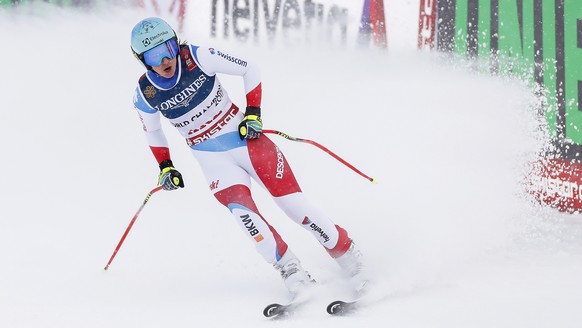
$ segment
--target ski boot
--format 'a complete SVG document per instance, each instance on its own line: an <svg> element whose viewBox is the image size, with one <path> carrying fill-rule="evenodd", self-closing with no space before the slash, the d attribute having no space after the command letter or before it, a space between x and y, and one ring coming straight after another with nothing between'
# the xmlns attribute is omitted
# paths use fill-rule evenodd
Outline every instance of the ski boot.
<svg viewBox="0 0 582 328"><path fill-rule="evenodd" d="M356 246L354 242L350 239L350 245L346 253L336 258L336 261L348 278L351 286L355 290L356 295L361 296L364 294L369 284L369 279L366 272L361 251Z"/></svg>
<svg viewBox="0 0 582 328"><path fill-rule="evenodd" d="M307 271L303 269L298 258L288 249L283 256L274 266L276 270L278 270L282 277L285 285L291 295L292 299L293 299L311 285L315 283Z"/></svg>

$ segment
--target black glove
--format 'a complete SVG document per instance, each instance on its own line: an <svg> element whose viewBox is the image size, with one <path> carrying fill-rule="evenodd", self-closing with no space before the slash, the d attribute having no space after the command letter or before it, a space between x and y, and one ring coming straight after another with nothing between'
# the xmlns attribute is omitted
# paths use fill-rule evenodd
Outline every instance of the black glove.
<svg viewBox="0 0 582 328"><path fill-rule="evenodd" d="M158 185L162 186L164 190L173 190L184 187L184 183L181 175L179 171L174 168L171 160L163 160L159 166L161 171L159 177L158 181Z"/></svg>
<svg viewBox="0 0 582 328"><path fill-rule="evenodd" d="M254 139L259 138L262 132L262 122L260 117L261 113L260 107L247 106L244 118L239 125L239 133L240 139Z"/></svg>

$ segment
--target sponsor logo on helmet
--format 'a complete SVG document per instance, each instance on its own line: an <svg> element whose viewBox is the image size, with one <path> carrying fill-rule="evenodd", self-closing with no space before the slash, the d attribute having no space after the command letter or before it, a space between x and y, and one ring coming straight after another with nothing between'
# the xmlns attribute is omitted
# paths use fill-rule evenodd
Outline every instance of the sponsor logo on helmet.
<svg viewBox="0 0 582 328"><path fill-rule="evenodd" d="M146 34L157 27L160 23L155 21L144 20L141 25L140 34Z"/></svg>
<svg viewBox="0 0 582 328"><path fill-rule="evenodd" d="M142 40L143 45L147 47L148 46L150 46L153 42L156 46L159 44L163 43L166 39L162 37L170 33L168 31L164 31L155 35Z"/></svg>
<svg viewBox="0 0 582 328"><path fill-rule="evenodd" d="M155 28L160 25L160 22L152 21L143 21L138 34L146 37L140 42L146 47L153 45L157 45L167 40L163 37L171 33L167 31L162 31L152 36L148 35L151 33L154 33Z"/></svg>

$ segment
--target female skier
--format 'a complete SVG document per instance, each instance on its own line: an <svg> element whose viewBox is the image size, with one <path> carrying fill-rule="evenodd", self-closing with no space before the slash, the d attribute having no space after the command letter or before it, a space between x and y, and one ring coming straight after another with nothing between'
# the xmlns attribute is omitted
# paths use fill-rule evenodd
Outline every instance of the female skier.
<svg viewBox="0 0 582 328"><path fill-rule="evenodd" d="M133 29L131 35L131 47L135 56L147 70L139 79L133 102L141 120L148 144L160 168L158 183L167 191L185 187L182 175L175 169L171 159L167 140L161 127L160 114L164 116L183 136L202 169L208 186L218 201L228 208L243 231L254 244L259 254L279 271L289 292L294 296L312 282L310 275L303 269L298 259L291 251L278 233L259 212L250 192L251 178L268 191L276 203L293 221L302 226L318 240L344 271L356 292L361 291L367 282L362 269L361 253L349 237L346 230L335 224L324 214L306 200L287 161L282 153L268 137L262 134L261 107L261 81L259 69L252 61L214 48L204 48L179 41L174 30L162 19L153 17L142 20ZM247 104L244 113L233 103L217 77L217 73L243 76Z"/></svg>

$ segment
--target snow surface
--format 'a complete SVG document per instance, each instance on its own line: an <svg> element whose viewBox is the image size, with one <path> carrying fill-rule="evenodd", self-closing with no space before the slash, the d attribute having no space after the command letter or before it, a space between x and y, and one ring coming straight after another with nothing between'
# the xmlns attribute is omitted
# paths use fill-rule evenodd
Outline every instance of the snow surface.
<svg viewBox="0 0 582 328"><path fill-rule="evenodd" d="M521 189L525 166L543 142L536 133L536 121L530 115L535 101L522 83L470 72L462 66L447 64L436 55L415 51L416 1L389 2L389 52L365 51L333 47L274 47L189 37L190 42L215 44L256 59L264 75L264 126L321 142L380 182L373 185L313 146L273 137L291 162L306 194L339 224L347 228L366 255L375 283L369 306L349 317L333 318L324 313L325 304L343 294L338 267L306 232L286 219L262 190L255 190L258 205L321 285L311 306L291 320L272 322L262 317L261 310L268 303L285 299L285 290L277 274L258 255L226 211L209 193L196 163L176 131L165 125L175 164L184 176L187 189L157 193L150 199L107 273L102 270L123 232L157 178L157 169L131 105L132 92L142 68L129 53L128 32L143 13L121 11L102 13L75 13L47 8L17 14L0 12L2 36L0 91L3 187L0 202L0 327L322 327L580 327L582 320L582 218L532 205ZM224 77L223 81L236 103L244 104L241 79Z"/></svg>

